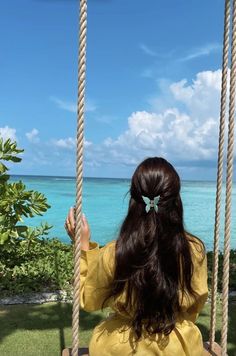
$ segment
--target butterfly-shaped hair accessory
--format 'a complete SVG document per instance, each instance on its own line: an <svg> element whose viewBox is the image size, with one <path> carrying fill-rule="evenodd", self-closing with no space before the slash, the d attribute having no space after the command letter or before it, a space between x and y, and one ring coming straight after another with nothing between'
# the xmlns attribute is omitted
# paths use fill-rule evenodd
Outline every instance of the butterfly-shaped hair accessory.
<svg viewBox="0 0 236 356"><path fill-rule="evenodd" d="M142 197L142 198L146 205L145 209L147 213L149 212L151 208L154 208L155 212L158 212L158 204L160 197L161 196L154 197L154 199L152 200L147 197L143 196Z"/></svg>

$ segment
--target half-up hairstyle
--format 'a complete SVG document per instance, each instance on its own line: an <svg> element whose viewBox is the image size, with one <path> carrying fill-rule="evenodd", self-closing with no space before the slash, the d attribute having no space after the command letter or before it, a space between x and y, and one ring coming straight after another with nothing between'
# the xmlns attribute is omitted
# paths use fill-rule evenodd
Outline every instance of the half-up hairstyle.
<svg viewBox="0 0 236 356"><path fill-rule="evenodd" d="M191 280L193 269L189 242L184 229L183 218L183 209L180 194L180 179L176 171L171 164L162 158L155 157L144 160L137 168L132 177L128 213L122 224L116 245L115 258L115 268L114 279L109 297L117 297L124 292L126 293L125 309L132 312L132 326L139 340L144 329L149 334L162 333L167 335L174 329L177 315L180 310L180 292L194 295L191 285ZM147 213L145 209L146 205L141 196L147 197L151 200L160 195L157 212L152 207Z"/></svg>

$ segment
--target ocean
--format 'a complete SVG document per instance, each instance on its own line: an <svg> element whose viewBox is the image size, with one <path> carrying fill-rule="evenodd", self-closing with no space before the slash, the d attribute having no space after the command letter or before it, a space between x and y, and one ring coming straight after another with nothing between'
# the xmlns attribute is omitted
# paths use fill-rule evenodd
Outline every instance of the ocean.
<svg viewBox="0 0 236 356"><path fill-rule="evenodd" d="M83 185L83 210L89 222L91 230L92 240L96 241L102 245L116 238L122 221L126 213L129 196L128 192L130 183L129 179L115 179L85 178ZM62 241L67 243L70 241L64 229L64 222L69 208L75 204L75 178L65 177L27 176L12 176L11 181L22 180L28 189L37 190L45 194L51 207L42 217L35 217L31 219L26 219L26 223L31 226L35 226L43 222L47 222L53 226L48 237L57 237ZM207 250L212 250L213 246L215 200L216 182L200 181L183 181L181 192L184 208L184 218L186 230L201 238L204 242ZM231 247L236 249L236 185L234 184L233 194L232 211L232 224ZM222 205L221 239L220 244L221 249L223 249L223 231L224 209ZM222 191L225 192L225 186Z"/></svg>

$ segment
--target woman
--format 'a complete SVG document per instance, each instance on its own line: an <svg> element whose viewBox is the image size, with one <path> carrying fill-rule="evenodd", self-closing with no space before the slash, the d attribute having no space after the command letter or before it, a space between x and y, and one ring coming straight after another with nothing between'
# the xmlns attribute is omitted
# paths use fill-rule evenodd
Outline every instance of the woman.
<svg viewBox="0 0 236 356"><path fill-rule="evenodd" d="M154 157L146 159L137 167L132 178L128 211L120 230L117 241L113 241L100 249L96 242L89 242L90 236L89 226L84 216L82 220L81 243L82 254L81 261L81 307L87 311L94 311L108 306L114 311L106 320L101 322L94 330L89 347L90 356L132 355L143 356L149 355L176 356L200 356L203 352L203 346L201 334L195 323L197 317L207 298L207 271L205 250L202 242L198 239L185 231L183 221L183 209L180 194L180 179L172 165L163 158ZM66 221L66 229L71 238L74 239L74 212L71 208Z"/></svg>

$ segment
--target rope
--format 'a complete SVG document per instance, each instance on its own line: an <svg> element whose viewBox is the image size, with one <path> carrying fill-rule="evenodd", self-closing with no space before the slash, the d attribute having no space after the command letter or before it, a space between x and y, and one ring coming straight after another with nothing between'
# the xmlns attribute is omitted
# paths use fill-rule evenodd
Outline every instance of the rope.
<svg viewBox="0 0 236 356"><path fill-rule="evenodd" d="M76 178L76 226L75 233L74 256L74 278L73 301L72 326L72 356L78 356L79 340L79 314L80 292L80 239L81 223L82 201L83 164L83 151L84 129L85 96L85 83L86 61L86 44L87 22L87 0L80 0L80 17L79 40L79 51L78 74L78 90L77 113L77 141Z"/></svg>
<svg viewBox="0 0 236 356"><path fill-rule="evenodd" d="M219 245L220 223L220 215L221 199L223 176L224 145L225 125L226 112L227 92L227 76L228 68L229 46L230 15L230 0L225 0L224 27L223 53L222 64L221 98L220 115L219 137L218 152L217 184L216 193L215 219L214 240L213 270L212 283L211 306L210 338L210 350L212 350L215 339L216 323L216 303L217 295L218 273L218 263Z"/></svg>
<svg viewBox="0 0 236 356"><path fill-rule="evenodd" d="M222 323L221 340L222 354L223 356L227 355L227 341L228 319L228 307L229 273L230 242L231 214L232 189L233 177L234 144L234 131L235 109L236 80L236 0L233 0L232 23L231 65L230 82L229 116L228 131L227 163L226 182L226 191L225 214L225 230L224 251L223 274L222 305Z"/></svg>

